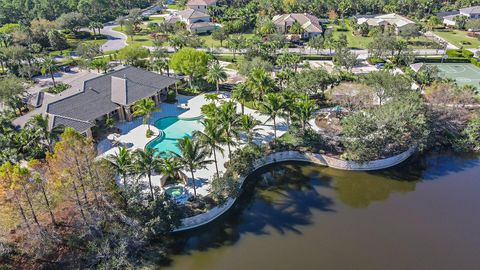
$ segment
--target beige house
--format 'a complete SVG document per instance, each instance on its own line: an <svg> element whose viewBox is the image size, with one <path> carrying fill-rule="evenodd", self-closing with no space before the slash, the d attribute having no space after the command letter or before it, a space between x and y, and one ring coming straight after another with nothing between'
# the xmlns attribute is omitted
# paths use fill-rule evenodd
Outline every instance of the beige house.
<svg viewBox="0 0 480 270"><path fill-rule="evenodd" d="M166 18L166 23L173 24L179 21L184 22L186 26L186 29L192 33L204 33L209 32L221 26L212 22L211 21L211 17L207 14L198 10L190 9L186 9L188 10L183 10L175 13L170 16Z"/></svg>
<svg viewBox="0 0 480 270"><path fill-rule="evenodd" d="M409 27L410 26L415 25L415 22L407 18L397 14L391 12L391 14L364 16L357 17L357 24L361 24L366 23L371 27L384 27L391 26L395 27L395 31L397 34L401 32L403 28Z"/></svg>
<svg viewBox="0 0 480 270"><path fill-rule="evenodd" d="M438 13L437 16L443 19L443 23L448 26L456 26L456 19L454 19L458 16L465 16L469 19L480 19L480 6L471 6L473 7L464 8L457 10L446 12Z"/></svg>
<svg viewBox="0 0 480 270"><path fill-rule="evenodd" d="M323 29L319 20L316 16L304 13L291 13L289 14L277 15L273 17L272 21L276 26L279 31L285 34L288 34L290 29L294 23L298 23L304 31L301 38L308 39L315 36L321 35L323 33Z"/></svg>
<svg viewBox="0 0 480 270"><path fill-rule="evenodd" d="M209 6L213 6L216 5L217 1L218 0L189 0L186 5L190 9L197 10L203 12L207 12Z"/></svg>

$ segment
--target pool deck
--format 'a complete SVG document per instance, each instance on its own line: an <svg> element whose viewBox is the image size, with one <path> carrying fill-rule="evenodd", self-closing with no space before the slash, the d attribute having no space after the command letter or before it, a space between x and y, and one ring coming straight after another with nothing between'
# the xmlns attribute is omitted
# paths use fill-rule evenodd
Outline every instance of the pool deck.
<svg viewBox="0 0 480 270"><path fill-rule="evenodd" d="M201 107L210 102L205 99L205 95L202 94L194 97L178 96L178 104L173 104L163 103L160 105L161 111L153 114L151 121L152 124L159 119L165 117L193 118L202 116L201 111ZM130 150L140 149L144 149L147 144L157 136L146 138L147 125L143 125L141 116L130 122L117 123L117 127L122 131L118 140L123 144L127 145ZM259 113L260 112L245 107L245 114L250 114L263 124L258 125L254 137L254 143L261 144L273 140L274 136L273 121L266 121L268 117ZM199 170L195 172L197 194L205 196L209 193L210 184L215 172L215 163L207 165L205 169ZM118 148L112 146L109 140L102 140L97 147L101 159L117 152ZM218 166L220 172L226 171L224 166L228 159L228 154L227 145L223 146L224 154L217 154ZM280 136L286 132L288 128L286 121L278 117L277 122L277 136ZM160 186L161 175L157 174L152 176L152 181L155 186ZM239 146L231 148L233 150L246 144L246 136L242 135ZM188 192L193 194L193 188L192 179L189 178ZM222 93L227 97L216 102L229 101L229 93ZM188 104L188 110L182 109L178 106L183 103ZM151 129L158 135L158 129L151 125ZM239 104L237 108L238 113L242 112ZM185 172L189 177L191 172ZM147 181L147 179L141 179L140 180Z"/></svg>

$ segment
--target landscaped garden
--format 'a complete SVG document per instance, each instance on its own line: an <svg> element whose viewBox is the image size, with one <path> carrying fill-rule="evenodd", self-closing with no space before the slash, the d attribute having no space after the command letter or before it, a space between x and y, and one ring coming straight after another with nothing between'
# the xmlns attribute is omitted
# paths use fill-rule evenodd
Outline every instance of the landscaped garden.
<svg viewBox="0 0 480 270"><path fill-rule="evenodd" d="M480 47L480 41L478 37L469 36L467 31L460 30L454 29L450 29L452 30L444 31L435 31L434 33L448 42L460 48L476 48Z"/></svg>

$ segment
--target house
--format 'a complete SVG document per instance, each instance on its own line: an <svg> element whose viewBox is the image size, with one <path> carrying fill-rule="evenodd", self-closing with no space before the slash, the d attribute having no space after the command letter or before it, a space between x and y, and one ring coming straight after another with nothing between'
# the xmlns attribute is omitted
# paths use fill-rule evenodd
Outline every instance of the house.
<svg viewBox="0 0 480 270"><path fill-rule="evenodd" d="M185 23L187 30L193 33L204 33L209 32L221 26L212 22L210 15L200 11L192 9L185 10L179 11L166 18L166 23L173 24L177 22L177 21L181 21Z"/></svg>
<svg viewBox="0 0 480 270"><path fill-rule="evenodd" d="M97 121L102 121L107 115L121 121L131 121L133 117L132 105L139 100L147 98L154 100L157 105L161 102L166 99L167 92L170 87L180 80L165 76L156 73L133 67L126 67L111 73L85 81L84 81L82 90L75 94L48 104L46 110L46 114L49 118L50 128L58 126L70 127L86 136L91 137L92 133L91 128L95 126Z"/></svg>
<svg viewBox="0 0 480 270"><path fill-rule="evenodd" d="M277 15L273 17L272 21L276 26L279 31L285 34L287 34L294 23L298 23L304 31L301 38L308 39L315 36L321 35L323 33L323 29L320 22L318 18L312 15L304 13L291 13L287 14Z"/></svg>
<svg viewBox="0 0 480 270"><path fill-rule="evenodd" d="M446 12L438 13L437 16L441 18L442 18L444 24L448 26L456 26L456 22L455 17L460 16L465 16L469 19L480 19L480 6L474 6L472 7L464 8L457 10Z"/></svg>
<svg viewBox="0 0 480 270"><path fill-rule="evenodd" d="M207 12L209 6L215 6L217 2L217 0L189 0L186 5L189 9L191 9L203 12Z"/></svg>
<svg viewBox="0 0 480 270"><path fill-rule="evenodd" d="M415 25L415 22L407 18L400 15L393 13L388 14L378 15L365 15L357 17L357 24L360 25L365 23L371 27L384 27L393 26L395 29L395 33L399 33L405 28L410 26Z"/></svg>

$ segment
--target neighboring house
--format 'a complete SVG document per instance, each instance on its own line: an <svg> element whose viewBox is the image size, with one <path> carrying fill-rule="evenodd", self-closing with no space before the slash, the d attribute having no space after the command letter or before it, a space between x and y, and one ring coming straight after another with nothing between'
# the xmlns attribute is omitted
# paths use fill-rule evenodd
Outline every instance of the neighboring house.
<svg viewBox="0 0 480 270"><path fill-rule="evenodd" d="M288 34L290 29L294 23L300 24L303 30L302 38L306 39L323 34L323 29L320 22L318 18L312 15L304 13L291 13L287 14L277 15L273 17L272 21L276 26L279 31L285 34Z"/></svg>
<svg viewBox="0 0 480 270"><path fill-rule="evenodd" d="M178 21L185 22L187 30L193 33L204 33L209 32L219 27L219 25L211 22L211 17L207 14L198 10L190 9L179 11L173 14L166 19L166 23L174 24Z"/></svg>
<svg viewBox="0 0 480 270"><path fill-rule="evenodd" d="M217 1L218 0L189 0L186 5L189 9L197 10L203 12L207 12L209 6L213 6L216 5Z"/></svg>
<svg viewBox="0 0 480 270"><path fill-rule="evenodd" d="M480 6L472 6L474 7L463 8L458 10L446 12L438 13L437 16L443 19L443 23L448 26L456 26L455 16L459 16L463 16L462 15L467 17L470 19L480 19Z"/></svg>
<svg viewBox="0 0 480 270"><path fill-rule="evenodd" d="M400 15L393 13L389 14L377 15L366 15L357 17L357 24L361 24L366 23L371 27L384 27L393 26L397 34L401 32L403 28L415 25L415 22L407 18Z"/></svg>
<svg viewBox="0 0 480 270"><path fill-rule="evenodd" d="M180 80L141 69L133 67L126 67L111 73L85 81L81 92L57 101L47 104L46 113L49 118L50 128L62 125L63 126L72 128L86 136L91 137L92 133L91 128L96 126L97 121L101 121L107 116L115 118L121 121L131 121L133 117L132 105L139 100L147 98L151 98L158 106L166 97L168 88Z"/></svg>

